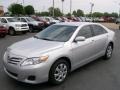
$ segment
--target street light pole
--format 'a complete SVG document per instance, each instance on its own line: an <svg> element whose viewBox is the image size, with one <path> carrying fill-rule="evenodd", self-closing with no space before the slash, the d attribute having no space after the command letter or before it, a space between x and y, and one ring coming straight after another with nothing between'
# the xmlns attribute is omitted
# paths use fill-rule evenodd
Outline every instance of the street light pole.
<svg viewBox="0 0 120 90"><path fill-rule="evenodd" d="M93 16L92 15L93 11L94 3L89 3L91 4L91 8L90 12L91 20Z"/></svg>
<svg viewBox="0 0 120 90"><path fill-rule="evenodd" d="M63 8L63 4L64 0L62 0L62 15L64 13L63 10L64 6Z"/></svg>
<svg viewBox="0 0 120 90"><path fill-rule="evenodd" d="M70 15L72 15L72 0L70 0Z"/></svg>
<svg viewBox="0 0 120 90"><path fill-rule="evenodd" d="M118 4L119 6L119 19L120 17L120 3Z"/></svg>
<svg viewBox="0 0 120 90"><path fill-rule="evenodd" d="M24 0L23 1L23 7L24 5Z"/></svg>
<svg viewBox="0 0 120 90"><path fill-rule="evenodd" d="M53 1L53 15L52 15L54 18L54 0Z"/></svg>

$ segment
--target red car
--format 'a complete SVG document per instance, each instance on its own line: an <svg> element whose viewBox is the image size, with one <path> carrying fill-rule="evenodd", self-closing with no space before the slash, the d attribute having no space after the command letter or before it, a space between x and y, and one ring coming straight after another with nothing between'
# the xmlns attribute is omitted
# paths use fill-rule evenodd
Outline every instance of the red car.
<svg viewBox="0 0 120 90"><path fill-rule="evenodd" d="M2 38L6 36L8 32L7 28L2 25L0 25L0 37L2 37Z"/></svg>

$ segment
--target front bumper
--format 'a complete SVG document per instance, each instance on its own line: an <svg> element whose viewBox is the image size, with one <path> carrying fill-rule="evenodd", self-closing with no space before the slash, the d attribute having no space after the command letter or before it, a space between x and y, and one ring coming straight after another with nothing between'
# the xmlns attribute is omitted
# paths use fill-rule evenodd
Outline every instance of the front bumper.
<svg viewBox="0 0 120 90"><path fill-rule="evenodd" d="M10 67L4 67L4 72L5 70L6 74L12 78L21 82L33 84L36 84L48 81L48 76L45 72L44 74L45 70L41 68L35 69L22 69L24 70Z"/></svg>
<svg viewBox="0 0 120 90"><path fill-rule="evenodd" d="M37 26L33 26L33 29L36 30L41 30L45 27L41 25Z"/></svg>
<svg viewBox="0 0 120 90"><path fill-rule="evenodd" d="M29 29L29 27L16 27L15 30L18 31L28 31Z"/></svg>
<svg viewBox="0 0 120 90"><path fill-rule="evenodd" d="M29 66L20 66L20 64L16 65L15 65L8 63L6 55L4 55L4 70L8 76L10 76L12 78L21 82L33 84L36 84L48 81L49 71L50 68L48 64L47 66L46 63L42 63L37 65Z"/></svg>

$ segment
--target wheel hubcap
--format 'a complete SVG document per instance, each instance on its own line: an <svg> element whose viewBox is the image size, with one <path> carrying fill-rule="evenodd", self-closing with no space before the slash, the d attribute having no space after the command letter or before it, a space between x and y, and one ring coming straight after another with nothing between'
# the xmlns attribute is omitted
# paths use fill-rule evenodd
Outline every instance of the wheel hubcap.
<svg viewBox="0 0 120 90"><path fill-rule="evenodd" d="M64 64L60 64L56 67L54 75L55 79L55 80L60 82L64 80L66 77L68 71L67 70L67 66Z"/></svg>
<svg viewBox="0 0 120 90"><path fill-rule="evenodd" d="M112 53L112 47L110 46L108 46L107 51L107 57L111 57Z"/></svg>

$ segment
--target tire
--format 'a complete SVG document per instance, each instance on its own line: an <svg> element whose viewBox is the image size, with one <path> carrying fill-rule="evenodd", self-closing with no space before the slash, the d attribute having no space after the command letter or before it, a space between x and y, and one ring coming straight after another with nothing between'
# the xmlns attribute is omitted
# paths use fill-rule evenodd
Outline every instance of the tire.
<svg viewBox="0 0 120 90"><path fill-rule="evenodd" d="M27 32L28 31L23 31L22 34L26 34Z"/></svg>
<svg viewBox="0 0 120 90"><path fill-rule="evenodd" d="M110 43L107 47L106 52L104 56L105 61L106 60L108 60L112 57L113 49L113 45Z"/></svg>
<svg viewBox="0 0 120 90"><path fill-rule="evenodd" d="M29 26L29 32L32 33L33 31L33 26Z"/></svg>
<svg viewBox="0 0 120 90"><path fill-rule="evenodd" d="M49 80L50 84L57 85L58 85L64 82L66 79L69 73L70 69L69 64L66 60L62 59L61 59L57 61L52 65L52 66L49 73Z"/></svg>
<svg viewBox="0 0 120 90"><path fill-rule="evenodd" d="M14 28L10 28L9 31L9 35L13 36L16 35L16 30L15 32Z"/></svg>
<svg viewBox="0 0 120 90"><path fill-rule="evenodd" d="M3 35L0 35L1 38L3 38L7 35L5 34L1 34Z"/></svg>

